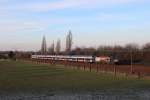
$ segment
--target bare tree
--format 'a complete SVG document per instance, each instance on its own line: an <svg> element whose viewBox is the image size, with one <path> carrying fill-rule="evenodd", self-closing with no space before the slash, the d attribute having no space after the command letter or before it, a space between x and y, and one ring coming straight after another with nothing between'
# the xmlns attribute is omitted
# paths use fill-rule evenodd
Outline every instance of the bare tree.
<svg viewBox="0 0 150 100"><path fill-rule="evenodd" d="M60 39L57 40L56 49L56 54L59 54L61 49L61 43Z"/></svg>
<svg viewBox="0 0 150 100"><path fill-rule="evenodd" d="M112 54L113 47L109 46L99 46L97 49L97 51L98 55L105 56L109 56L110 54L111 52Z"/></svg>
<svg viewBox="0 0 150 100"><path fill-rule="evenodd" d="M148 43L144 45L142 49L143 57L144 64L146 64L150 65L150 43Z"/></svg>
<svg viewBox="0 0 150 100"><path fill-rule="evenodd" d="M46 39L44 35L43 38L41 48L41 54L46 55L47 54L47 50Z"/></svg>
<svg viewBox="0 0 150 100"><path fill-rule="evenodd" d="M55 46L54 41L53 42L48 50L49 54L54 54L55 52L54 48L55 50Z"/></svg>
<svg viewBox="0 0 150 100"><path fill-rule="evenodd" d="M150 43L148 43L143 46L143 50L148 51L150 51Z"/></svg>
<svg viewBox="0 0 150 100"><path fill-rule="evenodd" d="M125 47L126 50L131 51L131 50L134 51L138 51L139 49L139 45L134 43L130 43L132 44L127 44Z"/></svg>
<svg viewBox="0 0 150 100"><path fill-rule="evenodd" d="M72 32L70 30L69 33L66 38L66 51L68 55L71 51L73 42L72 41L73 36L72 38Z"/></svg>

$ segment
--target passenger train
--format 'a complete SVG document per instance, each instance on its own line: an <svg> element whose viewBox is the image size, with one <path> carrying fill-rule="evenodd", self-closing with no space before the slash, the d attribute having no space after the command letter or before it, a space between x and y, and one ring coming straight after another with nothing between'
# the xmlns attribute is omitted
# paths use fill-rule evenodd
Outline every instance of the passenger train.
<svg viewBox="0 0 150 100"><path fill-rule="evenodd" d="M103 56L105 57L92 56L88 56L74 55L33 55L32 54L31 59L40 59L47 60L62 61L68 61L77 62L81 62L96 63L97 62L110 63L111 60L110 57L107 57Z"/></svg>

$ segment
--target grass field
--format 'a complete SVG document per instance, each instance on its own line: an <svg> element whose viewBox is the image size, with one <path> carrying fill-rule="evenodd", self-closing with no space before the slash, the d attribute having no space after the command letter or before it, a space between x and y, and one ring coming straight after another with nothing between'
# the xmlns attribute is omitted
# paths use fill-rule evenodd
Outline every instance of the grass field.
<svg viewBox="0 0 150 100"><path fill-rule="evenodd" d="M85 90L95 90L114 89L143 89L150 88L150 80L138 79L136 78L138 77L125 77L125 75L117 75L117 77L114 77L114 75L109 73L100 73L84 71L70 68L63 66L50 65L42 64L37 64L29 62L17 61L0 61L0 91L30 91L34 90L38 91L45 90L80 90L78 91Z"/></svg>

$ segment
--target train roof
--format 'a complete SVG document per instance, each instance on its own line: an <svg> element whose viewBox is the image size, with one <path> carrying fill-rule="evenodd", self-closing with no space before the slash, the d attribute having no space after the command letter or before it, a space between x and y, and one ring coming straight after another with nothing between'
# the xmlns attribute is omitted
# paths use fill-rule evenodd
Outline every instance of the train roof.
<svg viewBox="0 0 150 100"><path fill-rule="evenodd" d="M93 58L93 56L89 56L77 55L32 55L32 58L37 57L48 57L46 58L51 57L65 58Z"/></svg>

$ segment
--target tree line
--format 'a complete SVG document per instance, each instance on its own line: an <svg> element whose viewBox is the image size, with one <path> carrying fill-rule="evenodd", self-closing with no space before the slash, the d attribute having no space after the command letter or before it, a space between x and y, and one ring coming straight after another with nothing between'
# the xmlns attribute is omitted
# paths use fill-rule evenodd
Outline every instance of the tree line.
<svg viewBox="0 0 150 100"><path fill-rule="evenodd" d="M139 44L130 43L132 44L127 44L124 46L119 45L111 46L102 45L97 48L91 47L80 47L72 48L73 42L73 36L71 31L69 31L66 37L66 47L64 51L61 50L61 41L62 40L58 39L55 46L54 40L52 43L49 48L47 48L46 39L44 36L42 41L41 48L38 52L32 52L34 51L28 52L18 52L20 51L3 53L0 54L0 58L15 58L13 57L20 58L31 58L29 57L33 54L56 55L82 55L103 56L107 56L112 58L113 59L118 59L124 62L130 62L130 61L132 57L133 63L148 64L150 65L150 43L146 43L145 45L141 46L137 45Z"/></svg>
<svg viewBox="0 0 150 100"><path fill-rule="evenodd" d="M72 50L71 53L73 55L86 55L101 56L108 56L112 58L113 59L118 59L123 62L126 63L130 63L132 58L133 62L133 63L137 63L138 65L138 63L143 64L141 63L146 64L150 64L150 43L148 43L146 44L141 47L136 44L128 44L124 46L116 45L118 46L100 46L97 48L89 47L91 48L78 47Z"/></svg>
<svg viewBox="0 0 150 100"><path fill-rule="evenodd" d="M72 50L73 38L72 33L70 30L66 37L66 49L63 51L61 51L61 41L62 40L58 39L55 47L54 41L51 45L47 50L45 37L43 37L42 45L41 48L41 52L40 50L39 54L43 54L60 55L85 55L102 56L108 56L112 58L113 59L118 59L123 61L124 62L130 62L132 56L133 62L134 63L150 63L150 43L148 43L142 46L143 47L138 46L138 44L133 44L135 43L125 45L125 46L118 45L114 46L99 46L98 48L90 47L77 47L73 49Z"/></svg>

